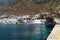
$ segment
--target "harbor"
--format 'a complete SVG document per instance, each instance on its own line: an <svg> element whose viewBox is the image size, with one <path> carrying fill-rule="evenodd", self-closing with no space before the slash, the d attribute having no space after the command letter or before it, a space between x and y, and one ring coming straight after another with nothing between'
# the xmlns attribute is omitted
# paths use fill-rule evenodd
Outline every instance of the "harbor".
<svg viewBox="0 0 60 40"><path fill-rule="evenodd" d="M44 24L46 20L46 18L41 18L43 19L39 18L40 16L40 14L35 14L37 15L33 15L31 18L31 15L26 15L20 16L22 15L18 16L12 15L8 17L9 16L1 15L0 16L0 24L23 24L21 23L26 24L24 23L29 24L27 23L36 24ZM54 22L55 20L57 24L60 24L60 19L56 18L54 18Z"/></svg>
<svg viewBox="0 0 60 40"><path fill-rule="evenodd" d="M0 27L0 40L45 40L46 36L47 38L50 33L52 29L53 28L48 28L44 26L46 25L42 24L1 24ZM47 32L47 30L48 30L48 31Z"/></svg>
<svg viewBox="0 0 60 40"><path fill-rule="evenodd" d="M60 40L60 0L0 0L0 40Z"/></svg>
<svg viewBox="0 0 60 40"><path fill-rule="evenodd" d="M53 29L49 36L48 36L47 40L60 40L60 25L58 23Z"/></svg>

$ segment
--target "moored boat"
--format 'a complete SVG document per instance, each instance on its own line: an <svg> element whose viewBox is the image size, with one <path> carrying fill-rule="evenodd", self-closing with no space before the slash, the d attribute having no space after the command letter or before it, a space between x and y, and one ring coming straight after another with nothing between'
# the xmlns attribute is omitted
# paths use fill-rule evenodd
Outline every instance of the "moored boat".
<svg viewBox="0 0 60 40"><path fill-rule="evenodd" d="M55 26L56 22L55 23L54 18L50 17L47 17L46 19L45 26L48 27L53 28Z"/></svg>

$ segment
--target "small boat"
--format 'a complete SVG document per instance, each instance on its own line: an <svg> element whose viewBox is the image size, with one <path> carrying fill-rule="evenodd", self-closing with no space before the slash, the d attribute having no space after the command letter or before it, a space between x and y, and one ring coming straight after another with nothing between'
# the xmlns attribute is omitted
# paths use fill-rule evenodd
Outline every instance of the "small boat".
<svg viewBox="0 0 60 40"><path fill-rule="evenodd" d="M54 18L50 17L47 17L46 19L45 26L48 27L53 28L55 26L56 22L55 23Z"/></svg>

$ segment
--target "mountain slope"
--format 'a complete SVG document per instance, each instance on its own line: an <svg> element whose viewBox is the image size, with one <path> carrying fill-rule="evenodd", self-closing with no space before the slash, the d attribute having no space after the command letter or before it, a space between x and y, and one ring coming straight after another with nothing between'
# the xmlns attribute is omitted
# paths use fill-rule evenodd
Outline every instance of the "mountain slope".
<svg viewBox="0 0 60 40"><path fill-rule="evenodd" d="M0 12L5 13L9 15L32 15L43 12L48 11L50 11L50 7L53 7L51 8L55 10L56 6L60 5L60 0L15 0L12 4L4 6L0 6Z"/></svg>

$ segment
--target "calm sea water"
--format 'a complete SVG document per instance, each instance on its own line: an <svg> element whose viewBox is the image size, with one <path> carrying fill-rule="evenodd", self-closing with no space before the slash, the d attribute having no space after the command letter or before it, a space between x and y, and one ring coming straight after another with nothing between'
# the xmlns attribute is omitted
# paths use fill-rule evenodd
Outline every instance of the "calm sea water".
<svg viewBox="0 0 60 40"><path fill-rule="evenodd" d="M35 24L2 24L4 25L0 25L0 40L44 40L47 36L48 38L49 33L51 32L51 28L46 28L45 25Z"/></svg>

